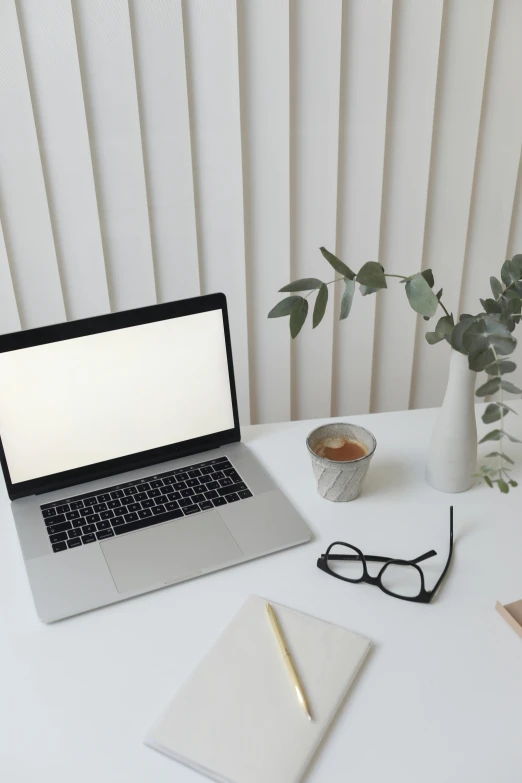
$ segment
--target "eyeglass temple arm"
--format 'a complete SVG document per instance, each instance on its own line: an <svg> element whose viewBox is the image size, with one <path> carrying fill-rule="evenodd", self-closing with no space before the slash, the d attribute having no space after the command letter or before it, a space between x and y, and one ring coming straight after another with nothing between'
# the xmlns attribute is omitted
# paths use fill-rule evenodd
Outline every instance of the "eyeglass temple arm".
<svg viewBox="0 0 522 783"><path fill-rule="evenodd" d="M442 573L439 579L431 592L433 596L437 591L439 587L445 576L450 564L452 558L453 546L453 506L450 506L450 541L448 557L446 564Z"/></svg>
<svg viewBox="0 0 522 783"><path fill-rule="evenodd" d="M334 555L328 554L328 560L336 560L349 561L360 560L359 555ZM372 562L388 562L397 559L397 558L375 556L369 555L365 556L365 560ZM416 558L408 561L412 563L418 563L434 556L437 554L435 550L431 550L426 553Z"/></svg>

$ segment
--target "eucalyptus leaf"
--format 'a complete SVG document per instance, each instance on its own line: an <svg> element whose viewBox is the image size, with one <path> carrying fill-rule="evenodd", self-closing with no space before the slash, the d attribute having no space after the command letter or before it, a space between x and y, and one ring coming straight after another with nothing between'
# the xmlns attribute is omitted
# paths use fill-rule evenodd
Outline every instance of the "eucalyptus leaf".
<svg viewBox="0 0 522 783"><path fill-rule="evenodd" d="M511 442L521 443L522 441L521 441L517 438L504 431L503 435L504 434Z"/></svg>
<svg viewBox="0 0 522 783"><path fill-rule="evenodd" d="M508 381L502 380L500 384L501 388L505 391L515 394L522 394L522 389L521 389L515 385Z"/></svg>
<svg viewBox="0 0 522 783"><path fill-rule="evenodd" d="M359 271L356 278L359 284L373 288L377 290L387 288L387 285L382 265L376 262L370 261L364 264Z"/></svg>
<svg viewBox="0 0 522 783"><path fill-rule="evenodd" d="M513 372L516 368L516 364L514 362L507 360L502 360L504 361L495 362L485 368L486 372L490 375L500 375Z"/></svg>
<svg viewBox="0 0 522 783"><path fill-rule="evenodd" d="M478 443L483 443L489 441L497 441L501 439L503 434L502 430L496 429L486 434Z"/></svg>
<svg viewBox="0 0 522 783"><path fill-rule="evenodd" d="M451 336L451 346L456 350L462 353L466 353L463 344L463 339L465 334L475 319L471 316L465 318L462 315L460 320L453 330Z"/></svg>
<svg viewBox="0 0 522 783"><path fill-rule="evenodd" d="M500 389L501 379L497 377L490 380L485 383L476 390L476 396L481 397L496 393Z"/></svg>
<svg viewBox="0 0 522 783"><path fill-rule="evenodd" d="M308 300L302 297L299 297L300 301L298 301L292 309L290 316L290 330L292 339L294 339L299 333L306 319L308 311Z"/></svg>
<svg viewBox="0 0 522 783"><path fill-rule="evenodd" d="M491 289L494 297L497 299L502 295L503 289L502 283L495 277L491 275L490 280Z"/></svg>
<svg viewBox="0 0 522 783"><path fill-rule="evenodd" d="M501 492L507 494L509 491L509 487L507 483L502 479L497 480L497 484Z"/></svg>
<svg viewBox="0 0 522 783"><path fill-rule="evenodd" d="M515 261L506 260L502 266L501 271L501 276L502 280L506 286L508 286L518 281L520 277L520 268L518 263L515 259Z"/></svg>
<svg viewBox="0 0 522 783"><path fill-rule="evenodd" d="M279 288L280 292L288 292L307 291L317 289L323 285L322 281L316 278L304 278L292 282L280 289Z"/></svg>
<svg viewBox="0 0 522 783"><path fill-rule="evenodd" d="M483 299L479 299L484 309L487 314L495 313L498 314L502 313L503 308L499 302L494 299L489 298L485 300Z"/></svg>
<svg viewBox="0 0 522 783"><path fill-rule="evenodd" d="M362 296L364 296L375 293L382 289L376 288L369 286L364 285L360 285L359 288Z"/></svg>
<svg viewBox="0 0 522 783"><path fill-rule="evenodd" d="M522 278L522 254L517 254L513 256L512 261L513 263L518 265L519 273L519 279Z"/></svg>
<svg viewBox="0 0 522 783"><path fill-rule="evenodd" d="M493 484L489 476L485 476L483 477L485 481L490 488L493 488Z"/></svg>
<svg viewBox="0 0 522 783"><path fill-rule="evenodd" d="M413 276L406 284L405 288L408 299L411 306L416 312L426 317L432 317L436 313L438 305L438 300L422 273Z"/></svg>
<svg viewBox="0 0 522 783"><path fill-rule="evenodd" d="M324 316L328 300L328 290L327 286L323 283L320 288L317 295L313 313L313 320L312 322L314 330L318 326Z"/></svg>
<svg viewBox="0 0 522 783"><path fill-rule="evenodd" d="M426 269L421 272L422 275L430 287L431 288L433 288L434 284L434 278L433 273L431 269Z"/></svg>
<svg viewBox="0 0 522 783"><path fill-rule="evenodd" d="M497 457L499 457L511 464L514 464L514 461L508 456L506 454L496 451L490 453L486 455L486 458Z"/></svg>
<svg viewBox="0 0 522 783"><path fill-rule="evenodd" d="M479 372L485 369L485 367L495 360L495 354L492 348L488 346L487 341L477 340L475 344L469 349L468 359L469 367L472 371Z"/></svg>
<svg viewBox="0 0 522 783"><path fill-rule="evenodd" d="M430 331L425 333L425 338L427 342L431 345L433 345L445 339L443 334L439 333L435 331Z"/></svg>
<svg viewBox="0 0 522 783"><path fill-rule="evenodd" d="M352 279L345 278L345 290L341 301L340 320L347 318L350 312L353 300L355 289L355 281Z"/></svg>
<svg viewBox="0 0 522 783"><path fill-rule="evenodd" d="M284 299L277 303L275 307L268 313L268 318L275 318L290 315L294 305L303 298L299 296L291 296Z"/></svg>
<svg viewBox="0 0 522 783"><path fill-rule="evenodd" d="M486 424L490 424L502 419L507 415L510 409L503 405L499 403L490 403L486 408L482 416L482 421Z"/></svg>
<svg viewBox="0 0 522 783"><path fill-rule="evenodd" d="M515 488L516 487L518 486L518 482L512 479L509 482L510 485Z"/></svg>
<svg viewBox="0 0 522 783"><path fill-rule="evenodd" d="M344 277L351 279L355 279L355 273L343 262L339 259L332 253L325 248L321 246L320 251L325 258L334 269L340 274Z"/></svg>
<svg viewBox="0 0 522 783"><path fill-rule="evenodd" d="M505 289L501 298L507 301L513 299L520 300L522 293L522 289L517 291L517 286L520 286L520 282L515 285L516 286L510 287Z"/></svg>

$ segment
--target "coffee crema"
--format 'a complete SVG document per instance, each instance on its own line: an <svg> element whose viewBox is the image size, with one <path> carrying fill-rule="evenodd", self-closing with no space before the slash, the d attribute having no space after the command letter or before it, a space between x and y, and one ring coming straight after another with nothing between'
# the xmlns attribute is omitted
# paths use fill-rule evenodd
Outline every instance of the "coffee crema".
<svg viewBox="0 0 522 783"><path fill-rule="evenodd" d="M368 451L360 442L344 437L329 437L321 440L313 449L315 453L319 456L330 460L343 462L356 460L361 458L367 456Z"/></svg>

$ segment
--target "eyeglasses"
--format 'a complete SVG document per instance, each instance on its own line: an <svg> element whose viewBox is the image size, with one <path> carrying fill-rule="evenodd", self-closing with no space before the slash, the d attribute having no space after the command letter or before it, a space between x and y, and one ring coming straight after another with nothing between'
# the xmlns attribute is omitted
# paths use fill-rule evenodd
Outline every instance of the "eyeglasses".
<svg viewBox="0 0 522 783"><path fill-rule="evenodd" d="M363 554L357 547L338 541L331 544L325 553L317 560L317 567L326 573L344 581L355 583L364 582L377 586L388 595L404 600L422 603L430 603L446 575L451 561L453 549L453 506L450 506L450 541L448 558L444 569L433 590L426 590L424 575L418 564L436 555L436 550L431 550L412 560L397 559ZM376 577L369 575L366 562L379 562L384 564Z"/></svg>

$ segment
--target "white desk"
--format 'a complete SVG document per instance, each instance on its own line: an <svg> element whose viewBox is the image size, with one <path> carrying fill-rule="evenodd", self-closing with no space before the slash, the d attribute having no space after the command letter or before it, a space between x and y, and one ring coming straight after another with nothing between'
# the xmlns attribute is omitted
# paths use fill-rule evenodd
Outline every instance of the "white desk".
<svg viewBox="0 0 522 783"><path fill-rule="evenodd" d="M250 593L259 594L368 635L375 648L312 766L306 782L351 781L418 783L518 783L522 778L522 641L494 610L495 601L509 602L522 597L522 486L507 496L480 486L456 497L436 493L423 482L423 457L436 412L416 411L350 418L374 431L378 445L363 494L355 503L333 504L317 496L304 440L315 421L248 427L243 436L309 523L316 537L309 544L51 625L40 624L34 609L6 496L0 500L0 781L9 783L199 783L204 778L142 745L142 735ZM316 569L316 557L336 538L352 542L365 552L409 558L435 547L439 554L425 568L435 579L447 557L450 501L455 505L455 548L453 565L433 605L419 605L392 599L370 585L346 585ZM511 432L522 434L522 425L510 415ZM511 451L522 461L522 447L513 445Z"/></svg>

